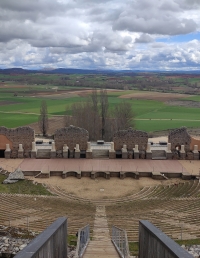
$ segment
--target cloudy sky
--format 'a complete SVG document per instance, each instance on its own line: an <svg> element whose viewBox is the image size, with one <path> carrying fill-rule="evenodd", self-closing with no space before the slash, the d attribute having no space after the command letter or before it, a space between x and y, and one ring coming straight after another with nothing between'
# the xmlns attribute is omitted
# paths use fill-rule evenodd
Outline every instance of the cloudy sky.
<svg viewBox="0 0 200 258"><path fill-rule="evenodd" d="M0 68L19 67L31 69L64 67L69 68L110 69L183 70L195 70L200 69L200 0L78 0L0 0Z"/></svg>

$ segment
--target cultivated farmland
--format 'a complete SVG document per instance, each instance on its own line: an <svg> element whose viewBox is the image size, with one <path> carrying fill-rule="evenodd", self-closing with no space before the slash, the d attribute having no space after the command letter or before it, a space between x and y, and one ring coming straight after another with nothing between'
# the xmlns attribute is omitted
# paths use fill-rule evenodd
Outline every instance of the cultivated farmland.
<svg viewBox="0 0 200 258"><path fill-rule="evenodd" d="M126 75L122 74L114 75L78 75L26 74L22 75L12 74L0 74L0 126L5 126L11 128L30 124L37 129L37 123L40 106L42 100L46 100L50 119L53 124L49 127L51 132L58 127L62 126L62 117L66 112L66 107L68 111L67 114L71 115L71 104L78 102L86 102L91 92L91 87L106 87L108 90L109 109L112 110L121 102L125 100L131 103L135 116L134 124L136 129L144 130L149 132L170 129L182 126L190 128L198 128L200 123L199 107L200 103L200 77L196 75L176 75L148 74L140 73L142 74Z"/></svg>

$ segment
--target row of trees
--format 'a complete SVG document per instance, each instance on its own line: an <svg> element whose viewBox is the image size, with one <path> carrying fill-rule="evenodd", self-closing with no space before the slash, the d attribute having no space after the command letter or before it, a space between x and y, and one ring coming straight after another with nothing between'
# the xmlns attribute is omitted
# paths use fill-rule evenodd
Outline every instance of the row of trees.
<svg viewBox="0 0 200 258"><path fill-rule="evenodd" d="M109 142L112 139L113 133L119 130L126 129L131 126L133 126L133 114L131 104L127 101L123 101L116 105L115 105L113 109L109 109L109 105L107 91L104 89L102 89L98 92L94 89L86 102L80 103L74 103L70 108L72 111L72 115L66 115L69 114L69 110L66 110L66 114L67 113L64 118L64 125L67 126L72 125L84 128L88 131L90 136L90 140L97 141L95 140L102 139Z"/></svg>
<svg viewBox="0 0 200 258"><path fill-rule="evenodd" d="M90 140L95 141L99 139L102 139L106 141L110 141L112 139L113 133L119 130L126 129L131 126L133 126L133 114L131 105L128 101L123 101L116 105L115 105L113 109L109 109L109 104L107 92L105 89L101 89L98 93L95 88L91 94L88 98L86 102L74 103L70 108L72 111L72 115L68 115L69 111L70 110L66 110L66 114L64 117L64 126L72 125L84 128L89 131ZM38 123L40 130L44 136L47 135L48 127L48 114L46 102L42 101L40 109L40 115L38 121Z"/></svg>

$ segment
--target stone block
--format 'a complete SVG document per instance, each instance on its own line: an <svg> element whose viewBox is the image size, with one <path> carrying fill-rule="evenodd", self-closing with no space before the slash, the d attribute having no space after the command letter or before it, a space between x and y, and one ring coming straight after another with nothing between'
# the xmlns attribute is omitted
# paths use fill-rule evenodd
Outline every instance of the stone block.
<svg viewBox="0 0 200 258"><path fill-rule="evenodd" d="M198 153L194 153L194 160L199 160L199 151Z"/></svg>
<svg viewBox="0 0 200 258"><path fill-rule="evenodd" d="M133 159L133 151L128 151L128 159Z"/></svg>
<svg viewBox="0 0 200 258"><path fill-rule="evenodd" d="M74 158L74 151L73 150L69 150L69 158Z"/></svg>
<svg viewBox="0 0 200 258"><path fill-rule="evenodd" d="M64 152L66 151L63 151L63 158L68 159L68 151Z"/></svg>
<svg viewBox="0 0 200 258"><path fill-rule="evenodd" d="M181 176L183 180L191 180L191 176L192 177L188 172L182 172L182 175Z"/></svg>
<svg viewBox="0 0 200 258"><path fill-rule="evenodd" d="M35 151L31 151L31 158L33 159L37 157L37 152Z"/></svg>
<svg viewBox="0 0 200 258"><path fill-rule="evenodd" d="M81 172L77 173L76 177L79 179L81 179Z"/></svg>
<svg viewBox="0 0 200 258"><path fill-rule="evenodd" d="M5 151L4 154L6 159L10 159L11 153L11 151Z"/></svg>
<svg viewBox="0 0 200 258"><path fill-rule="evenodd" d="M172 160L172 152L170 151L171 152L166 152L166 159L168 160Z"/></svg>
<svg viewBox="0 0 200 258"><path fill-rule="evenodd" d="M93 158L92 153L92 151L86 151L86 159L92 159Z"/></svg>
<svg viewBox="0 0 200 258"><path fill-rule="evenodd" d="M51 151L50 158L56 158L56 151Z"/></svg>
<svg viewBox="0 0 200 258"><path fill-rule="evenodd" d="M75 159L80 159L80 151L75 151L74 156Z"/></svg>
<svg viewBox="0 0 200 258"><path fill-rule="evenodd" d="M184 152L180 152L180 158L181 160L185 160L186 158L186 153Z"/></svg>
<svg viewBox="0 0 200 258"><path fill-rule="evenodd" d="M124 179L125 177L125 176L124 172L120 172L120 179Z"/></svg>
<svg viewBox="0 0 200 258"><path fill-rule="evenodd" d="M146 159L152 159L152 152L146 152Z"/></svg>
<svg viewBox="0 0 200 258"><path fill-rule="evenodd" d="M24 158L24 151L18 151L18 158L22 158L20 159Z"/></svg>
<svg viewBox="0 0 200 258"><path fill-rule="evenodd" d="M115 159L116 157L116 152L114 151L110 151L109 149L109 159Z"/></svg>
<svg viewBox="0 0 200 258"><path fill-rule="evenodd" d="M139 159L139 150L137 153L135 150L133 154L134 158L135 159Z"/></svg>
<svg viewBox="0 0 200 258"><path fill-rule="evenodd" d="M187 160L193 160L194 159L194 155L193 152L187 152L186 157Z"/></svg>
<svg viewBox="0 0 200 258"><path fill-rule="evenodd" d="M126 151L122 151L122 159L128 159L128 152Z"/></svg>
<svg viewBox="0 0 200 258"><path fill-rule="evenodd" d="M139 173L137 172L135 172L135 179L139 179Z"/></svg>

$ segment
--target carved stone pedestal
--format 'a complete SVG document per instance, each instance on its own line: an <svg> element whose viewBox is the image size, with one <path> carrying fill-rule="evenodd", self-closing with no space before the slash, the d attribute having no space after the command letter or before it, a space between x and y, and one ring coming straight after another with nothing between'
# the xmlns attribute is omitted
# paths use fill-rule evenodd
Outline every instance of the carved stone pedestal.
<svg viewBox="0 0 200 258"><path fill-rule="evenodd" d="M122 159L128 159L128 152L126 151L122 151Z"/></svg>
<svg viewBox="0 0 200 258"><path fill-rule="evenodd" d="M184 152L180 152L180 158L181 160L185 160L186 156L186 153Z"/></svg>
<svg viewBox="0 0 200 258"><path fill-rule="evenodd" d="M37 156L37 152L35 151L31 151L31 158L35 159Z"/></svg>
<svg viewBox="0 0 200 258"><path fill-rule="evenodd" d="M93 158L92 153L92 151L86 151L86 159L92 159Z"/></svg>
<svg viewBox="0 0 200 258"><path fill-rule="evenodd" d="M68 159L68 151L63 151L63 158Z"/></svg>
<svg viewBox="0 0 200 258"><path fill-rule="evenodd" d="M199 152L195 153L194 154L194 160L199 160Z"/></svg>
<svg viewBox="0 0 200 258"><path fill-rule="evenodd" d="M51 158L56 158L56 151L51 151L50 159Z"/></svg>
<svg viewBox="0 0 200 258"><path fill-rule="evenodd" d="M7 151L5 150L4 154L6 159L10 159L11 151Z"/></svg>
<svg viewBox="0 0 200 258"><path fill-rule="evenodd" d="M116 157L116 152L114 151L109 151L109 159L115 159Z"/></svg>
<svg viewBox="0 0 200 258"><path fill-rule="evenodd" d="M134 151L134 155L133 153L134 159L139 159L139 150L138 152Z"/></svg>
<svg viewBox="0 0 200 258"><path fill-rule="evenodd" d="M152 159L152 152L146 152L146 159Z"/></svg>
<svg viewBox="0 0 200 258"><path fill-rule="evenodd" d="M80 149L79 151L75 151L74 158L76 159L80 159Z"/></svg>
<svg viewBox="0 0 200 258"><path fill-rule="evenodd" d="M167 160L171 160L172 158L172 152L170 151L171 152L166 152L166 158Z"/></svg>

